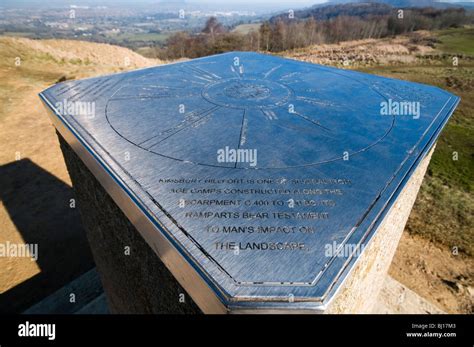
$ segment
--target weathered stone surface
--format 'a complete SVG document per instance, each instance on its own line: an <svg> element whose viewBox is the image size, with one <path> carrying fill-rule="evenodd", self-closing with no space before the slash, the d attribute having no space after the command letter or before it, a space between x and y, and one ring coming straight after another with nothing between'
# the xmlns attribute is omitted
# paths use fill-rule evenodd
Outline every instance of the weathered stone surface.
<svg viewBox="0 0 474 347"><path fill-rule="evenodd" d="M157 256L87 168L62 137L58 134L62 150L78 201L78 204L96 265L106 294L110 313L200 313L199 309L174 278ZM130 247L130 255L125 255L126 247ZM184 304L182 301L184 294Z"/></svg>
<svg viewBox="0 0 474 347"><path fill-rule="evenodd" d="M390 276L386 276L383 286L379 294L371 313L376 314L442 314L446 313L413 291L394 279Z"/></svg>
<svg viewBox="0 0 474 347"><path fill-rule="evenodd" d="M335 298L330 304L326 313L371 313L376 305L382 288L384 287L389 267L391 263L403 231L411 211L433 152L433 147L430 152L425 156L416 170L404 187L397 200L382 222L376 234L364 250L358 262Z"/></svg>

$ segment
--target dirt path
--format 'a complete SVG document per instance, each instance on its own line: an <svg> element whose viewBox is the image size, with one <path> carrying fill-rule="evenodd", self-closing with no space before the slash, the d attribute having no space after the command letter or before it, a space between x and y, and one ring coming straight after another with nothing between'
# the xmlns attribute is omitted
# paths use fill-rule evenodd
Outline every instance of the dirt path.
<svg viewBox="0 0 474 347"><path fill-rule="evenodd" d="M462 254L454 255L446 246L440 246L416 235L412 235L405 231L401 239L389 271L392 277L446 312L451 313L474 313L473 305L474 289L474 259Z"/></svg>

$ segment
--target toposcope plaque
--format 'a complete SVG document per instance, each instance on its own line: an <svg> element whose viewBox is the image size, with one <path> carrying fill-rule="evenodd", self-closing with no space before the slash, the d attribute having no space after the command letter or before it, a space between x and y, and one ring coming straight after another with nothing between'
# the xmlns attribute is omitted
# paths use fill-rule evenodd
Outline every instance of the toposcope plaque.
<svg viewBox="0 0 474 347"><path fill-rule="evenodd" d="M254 53L234 52L195 60L102 77L62 83L45 90L40 96L52 112L56 127L85 162L178 280L205 312L224 310L323 310L356 262L363 248L377 231L378 225L421 160L433 144L459 101L456 96L434 87Z"/></svg>

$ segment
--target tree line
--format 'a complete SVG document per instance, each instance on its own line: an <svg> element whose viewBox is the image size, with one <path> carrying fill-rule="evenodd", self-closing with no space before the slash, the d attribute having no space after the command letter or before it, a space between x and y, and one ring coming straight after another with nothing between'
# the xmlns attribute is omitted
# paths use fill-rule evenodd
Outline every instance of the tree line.
<svg viewBox="0 0 474 347"><path fill-rule="evenodd" d="M473 23L473 14L461 8L438 9L432 8L417 8L397 9L391 8L387 14L373 13L366 13L362 16L357 16L344 14L321 20L311 17L300 19L278 16L261 24L258 30L251 31L245 34L237 32L225 27L214 17L209 18L201 32L197 33L178 32L170 36L163 47L156 47L153 56L163 59L193 58L231 51L262 51L277 52L319 44L324 44L363 39L388 37L420 30L434 30L461 26Z"/></svg>

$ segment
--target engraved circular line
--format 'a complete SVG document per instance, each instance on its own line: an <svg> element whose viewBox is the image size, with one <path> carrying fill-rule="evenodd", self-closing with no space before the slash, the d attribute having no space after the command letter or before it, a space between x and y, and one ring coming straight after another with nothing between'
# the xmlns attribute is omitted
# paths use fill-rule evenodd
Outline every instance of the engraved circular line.
<svg viewBox="0 0 474 347"><path fill-rule="evenodd" d="M344 159L344 155L317 162L297 165L278 167L243 167L227 166L212 164L201 163L173 157L147 149L136 144L117 131L110 121L108 114L108 107L109 101L116 101L111 98L123 88L131 84L127 84L117 89L108 100L105 109L106 120L114 131L121 137L133 145L141 149L159 156L180 162L209 167L228 169L251 170L278 170L314 166L336 161ZM396 117L392 116L392 122L387 130L378 140L359 150L349 153L350 156L356 155L365 151L376 145L388 135L394 127ZM222 80L210 83L202 87L201 95L206 101L217 106L223 107L223 106L236 109L243 109L245 108L228 106L222 104L218 104L204 97L202 92L208 87L223 82ZM380 95L383 99L388 100L387 97L380 93L378 90L374 89L369 85L352 77L335 72L329 71L342 77L348 78L358 83L360 83L368 87L372 91ZM296 95L292 87L281 83L276 84L283 86L291 92L291 95ZM261 109L266 107L247 107L244 109L252 108ZM283 105L277 105L269 108L277 108ZM257 81L260 79L252 79L248 78L245 80L253 80ZM230 80L239 80L236 78L231 78ZM207 115L211 115L215 111L212 111ZM287 98L283 104L285 104L288 100Z"/></svg>

